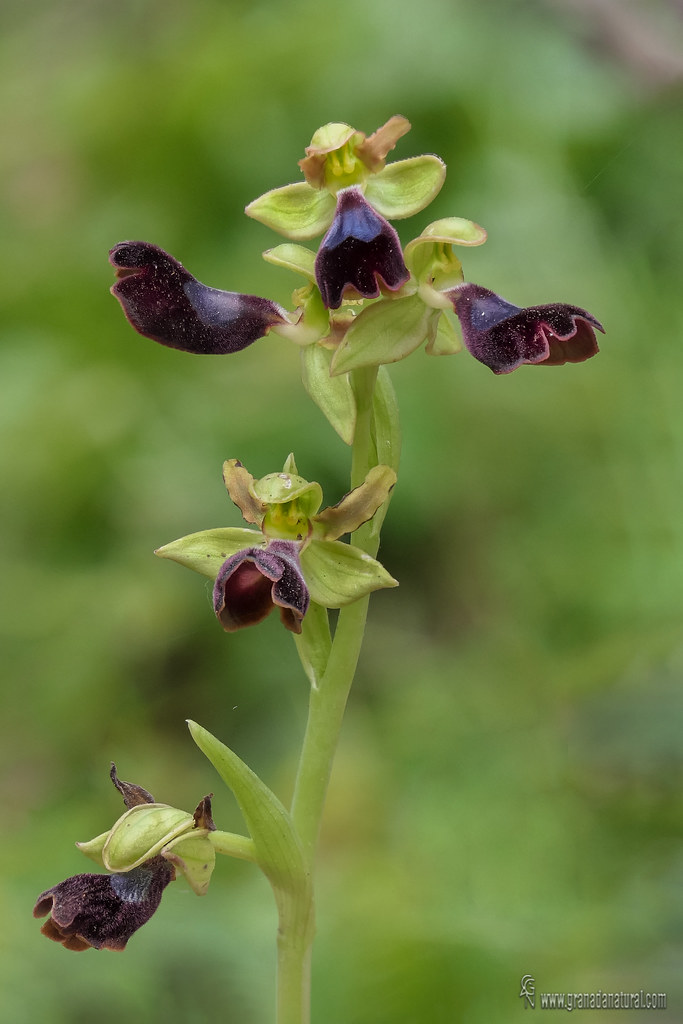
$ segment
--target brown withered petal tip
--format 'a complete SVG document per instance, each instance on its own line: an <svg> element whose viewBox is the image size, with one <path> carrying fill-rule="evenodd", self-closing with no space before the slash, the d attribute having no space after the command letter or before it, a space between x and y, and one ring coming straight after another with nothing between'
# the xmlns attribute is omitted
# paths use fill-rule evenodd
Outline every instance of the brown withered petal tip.
<svg viewBox="0 0 683 1024"><path fill-rule="evenodd" d="M116 767L113 761L111 764L110 777L115 787L121 794L127 809L146 803L154 803L155 799L149 792L142 787L123 781L118 778Z"/></svg>
<svg viewBox="0 0 683 1024"><path fill-rule="evenodd" d="M211 801L214 793L210 793L201 800L196 809L193 816L195 828L206 829L209 831L217 830L212 817L212 808Z"/></svg>

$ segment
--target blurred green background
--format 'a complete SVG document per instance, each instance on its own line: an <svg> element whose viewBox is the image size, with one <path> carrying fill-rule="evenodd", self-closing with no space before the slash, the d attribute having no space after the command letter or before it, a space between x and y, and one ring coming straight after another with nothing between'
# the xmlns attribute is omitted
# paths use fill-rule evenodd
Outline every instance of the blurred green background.
<svg viewBox="0 0 683 1024"><path fill-rule="evenodd" d="M398 226L404 243L437 216L463 215L488 227L488 245L464 254L466 275L520 305L565 300L591 310L608 328L599 357L581 366L530 368L500 379L465 354L439 361L418 353L394 369L405 433L402 473L385 529L382 558L402 587L377 595L330 792L321 850L313 1018L326 1024L497 1024L521 1017L520 978L530 972L539 991L666 990L670 1020L683 1020L683 750L683 302L683 48L683 18L675 0L420 0L247 2L141 0L10 3L0 13L2 513L3 784L1 1020L13 1023L271 1021L275 916L267 883L252 866L223 859L203 901L177 884L126 954L72 954L43 939L30 911L38 892L89 866L72 845L107 829L122 809L107 777L110 760L162 800L190 808L211 789L219 827L241 830L239 811L185 732L188 716L214 730L288 800L308 699L291 640L275 619L229 638L216 625L205 580L151 557L153 548L191 531L241 522L221 486L221 461L238 456L257 477L278 468L293 448L301 471L335 502L347 488L348 452L302 392L295 349L274 336L231 358L193 358L137 337L109 294L108 248L124 238L149 239L166 248L209 285L267 295L286 304L297 279L259 259L277 236L243 216L243 206L261 192L300 177L296 163L317 126L342 119L369 133L396 112L414 123L394 157L437 151L450 167L446 185L430 209Z"/></svg>

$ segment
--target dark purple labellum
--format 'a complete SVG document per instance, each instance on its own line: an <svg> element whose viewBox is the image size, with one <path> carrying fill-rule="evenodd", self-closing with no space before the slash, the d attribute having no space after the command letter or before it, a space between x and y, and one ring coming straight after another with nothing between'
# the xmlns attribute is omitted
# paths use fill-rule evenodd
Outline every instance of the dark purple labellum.
<svg viewBox="0 0 683 1024"><path fill-rule="evenodd" d="M487 289L471 283L465 283L447 292L461 323L463 339L470 353L497 374L509 373L524 363L551 365L582 362L599 352L595 329L605 332L598 320L580 307L564 304L552 304L523 308L513 305Z"/></svg>
<svg viewBox="0 0 683 1024"><path fill-rule="evenodd" d="M309 595L299 564L299 543L287 541L272 541L267 548L251 548L245 549L228 558L219 571L215 583L213 599L216 615L226 631L231 632L261 622L277 605L283 624L292 632L301 633L301 623L309 605Z"/></svg>
<svg viewBox="0 0 683 1024"><path fill-rule="evenodd" d="M132 934L149 920L160 904L163 890L175 876L173 867L159 856L128 872L120 874L81 874L67 879L41 894L36 903L33 913L36 918L51 915L41 928L42 934L74 951L82 951L89 948L123 950Z"/></svg>
<svg viewBox="0 0 683 1024"><path fill-rule="evenodd" d="M118 280L111 288L112 293L119 301L128 320L139 333L169 347L197 354L226 354L239 351L265 335L274 324L286 322L282 308L265 298L218 290L201 284L173 257L151 243L135 241L120 243L111 250L109 258L117 273Z"/></svg>
<svg viewBox="0 0 683 1024"><path fill-rule="evenodd" d="M348 290L366 298L377 298L380 293L379 278L390 291L398 290L408 279L409 274L404 262L398 235L391 225L373 209L357 188L351 187L338 192L335 218L320 246L315 263L316 281L326 308L339 309L344 292Z"/></svg>

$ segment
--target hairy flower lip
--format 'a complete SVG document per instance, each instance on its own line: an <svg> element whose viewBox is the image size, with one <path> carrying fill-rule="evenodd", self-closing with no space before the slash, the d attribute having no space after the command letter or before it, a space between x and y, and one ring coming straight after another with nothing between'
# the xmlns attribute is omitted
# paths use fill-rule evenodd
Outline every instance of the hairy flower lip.
<svg viewBox="0 0 683 1024"><path fill-rule="evenodd" d="M409 273L404 261L398 234L385 218L380 215L365 198L356 185L338 191L336 212L333 222L321 243L315 262L315 277L325 306L329 309L338 309L346 298L356 302L360 298L378 298L383 289L396 293L409 279Z"/></svg>
<svg viewBox="0 0 683 1024"><path fill-rule="evenodd" d="M274 326L291 324L284 309L270 300L257 296L225 291L202 284L175 258L153 243L138 241L120 242L110 250L109 260L115 269L116 281L110 290L120 304L127 319L138 333L168 347L195 354L229 354L240 351L268 333Z"/></svg>
<svg viewBox="0 0 683 1024"><path fill-rule="evenodd" d="M281 621L288 630L297 634L301 633L303 619L309 606L309 592L302 574L299 559L301 543L275 539L265 547L253 547L244 549L226 559L216 577L213 594L214 612L227 633L262 622L275 608L279 610Z"/></svg>
<svg viewBox="0 0 683 1024"><path fill-rule="evenodd" d="M595 330L605 333L603 325L584 308L565 303L553 303L527 307L516 306L482 286L467 282L445 292L459 318L466 347L475 358L486 365L496 374L508 374L524 364L541 365L559 365L582 362L597 354L599 350Z"/></svg>

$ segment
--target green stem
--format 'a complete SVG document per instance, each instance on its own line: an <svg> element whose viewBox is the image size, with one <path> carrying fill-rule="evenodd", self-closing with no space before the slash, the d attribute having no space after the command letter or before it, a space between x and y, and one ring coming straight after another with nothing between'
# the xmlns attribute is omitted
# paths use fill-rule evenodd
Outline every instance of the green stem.
<svg viewBox="0 0 683 1024"><path fill-rule="evenodd" d="M317 622L313 640L298 645L304 667L314 683L311 688L308 719L298 769L291 809L291 820L301 842L306 871L312 876L316 850L327 790L348 696L354 677L363 640L369 601L368 595L341 609L331 645L328 637ZM281 907L278 946L278 1024L308 1024L310 1017L310 966L313 931L310 918L304 930L305 915L300 915L301 925L295 927L289 913ZM351 465L351 488L361 485L370 468L378 463L374 420L375 410L374 401L377 367L354 370L351 375L357 410ZM352 542L372 557L376 555L379 545L379 529L373 529L372 524L365 524L352 536ZM386 444L390 456L393 443L396 459L400 445L397 421Z"/></svg>
<svg viewBox="0 0 683 1024"><path fill-rule="evenodd" d="M209 838L217 853L223 854L239 859L247 860L252 862L256 860L254 843L252 839L241 835L217 830L209 833Z"/></svg>
<svg viewBox="0 0 683 1024"><path fill-rule="evenodd" d="M311 690L308 720L299 765L291 811L293 822L301 840L306 861L312 869L327 788L347 700L354 675L362 643L369 599L365 597L344 608L340 612L328 665L318 688Z"/></svg>
<svg viewBox="0 0 683 1024"><path fill-rule="evenodd" d="M277 944L277 1024L310 1024L310 982L312 938L303 938L287 930L279 929Z"/></svg>

